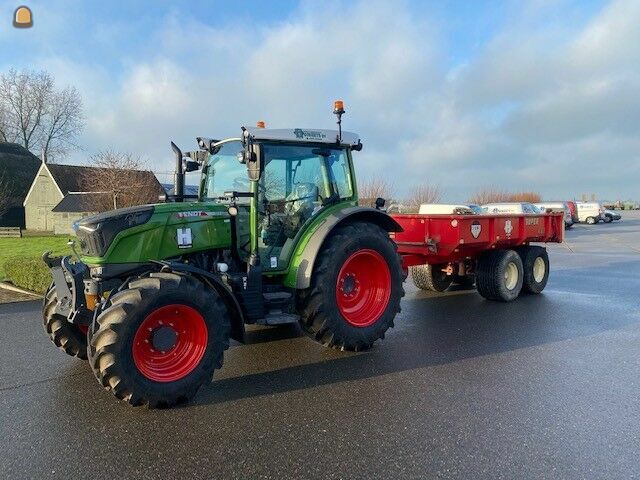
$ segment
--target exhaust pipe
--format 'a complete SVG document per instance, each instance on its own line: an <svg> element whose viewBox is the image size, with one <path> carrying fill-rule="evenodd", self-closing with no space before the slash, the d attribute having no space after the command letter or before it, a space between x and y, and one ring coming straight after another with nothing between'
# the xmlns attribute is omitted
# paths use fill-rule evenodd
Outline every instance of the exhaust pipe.
<svg viewBox="0 0 640 480"><path fill-rule="evenodd" d="M174 177L174 193L175 201L182 202L184 198L184 187L185 175L183 169L182 153L179 147L173 142L171 142L171 147L176 157L176 167Z"/></svg>

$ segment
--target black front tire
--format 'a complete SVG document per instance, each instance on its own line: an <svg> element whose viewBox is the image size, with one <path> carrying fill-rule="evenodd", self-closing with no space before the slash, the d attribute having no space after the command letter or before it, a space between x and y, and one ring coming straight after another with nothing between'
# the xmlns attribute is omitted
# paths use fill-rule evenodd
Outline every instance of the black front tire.
<svg viewBox="0 0 640 480"><path fill-rule="evenodd" d="M410 271L413 282L420 290L442 292L447 291L453 280L453 275L448 275L442 271L445 265L436 265L425 264L410 267Z"/></svg>
<svg viewBox="0 0 640 480"><path fill-rule="evenodd" d="M43 303L43 326L50 340L60 349L69 355L83 360L87 360L87 339L86 332L76 325L69 322L65 316L55 313L55 308L58 302L57 295L53 282L46 292Z"/></svg>
<svg viewBox="0 0 640 480"><path fill-rule="evenodd" d="M523 265L520 256L513 250L500 250L488 251L482 254L478 260L476 271L476 283L478 291L485 299L506 302L511 301L518 297L523 285Z"/></svg>
<svg viewBox="0 0 640 480"><path fill-rule="evenodd" d="M365 223L357 223L337 227L323 245L318 255L311 280L311 287L298 294L298 310L302 329L315 340L325 346L342 350L359 351L370 348L376 340L384 338L385 333L393 324L396 314L400 312L400 300L404 295L403 283L404 277L401 267L401 261L395 244L389 237L388 233L376 225ZM341 312L337 301L339 276L342 268L353 255L363 251L373 251L383 259L389 269L390 279L390 289L388 301L381 315L371 324L364 326L357 326L347 320Z"/></svg>
<svg viewBox="0 0 640 480"><path fill-rule="evenodd" d="M190 400L202 385L210 382L214 371L222 367L224 351L229 347L230 321L228 311L223 301L216 293L192 276L172 273L153 273L148 276L130 282L128 288L113 295L98 317L96 329L90 336L89 360L93 371L99 383L118 398L134 406L148 404L150 408L172 406ZM172 381L158 381L142 373L135 362L133 350L137 332L152 313L171 305L185 306L198 312L206 325L207 339L203 355L195 367L186 374Z"/></svg>

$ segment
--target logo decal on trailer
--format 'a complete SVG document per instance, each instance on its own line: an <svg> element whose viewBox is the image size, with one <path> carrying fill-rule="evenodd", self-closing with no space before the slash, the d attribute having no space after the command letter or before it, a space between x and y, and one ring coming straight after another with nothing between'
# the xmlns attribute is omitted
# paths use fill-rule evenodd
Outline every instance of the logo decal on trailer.
<svg viewBox="0 0 640 480"><path fill-rule="evenodd" d="M507 220L505 221L504 230L507 236L510 236L513 230L513 228L511 220Z"/></svg>
<svg viewBox="0 0 640 480"><path fill-rule="evenodd" d="M179 248L192 248L192 237L193 239L191 228L178 228L176 232L176 236L177 244Z"/></svg>
<svg viewBox="0 0 640 480"><path fill-rule="evenodd" d="M477 239L479 236L481 232L482 228L480 222L476 220L472 223L470 228L472 236Z"/></svg>

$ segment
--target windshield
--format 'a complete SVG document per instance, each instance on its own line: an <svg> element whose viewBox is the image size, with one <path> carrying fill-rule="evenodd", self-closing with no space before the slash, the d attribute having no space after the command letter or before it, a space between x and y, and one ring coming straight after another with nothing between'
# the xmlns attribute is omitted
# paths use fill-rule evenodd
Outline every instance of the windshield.
<svg viewBox="0 0 640 480"><path fill-rule="evenodd" d="M238 155L242 150L242 143L238 140L234 140L222 145L217 153L209 156L203 175L203 183L200 197L202 201L211 200L218 200L224 196L224 192L235 191L242 192L246 192L250 190L249 181L247 175L246 166L238 161Z"/></svg>
<svg viewBox="0 0 640 480"><path fill-rule="evenodd" d="M312 146L292 144L263 144L264 174L261 180L261 189L268 202L289 202L298 198L301 191L305 191L307 196L316 197L311 201L323 201L334 195L339 199L350 198L353 194L347 153L344 149L334 148L320 148ZM311 196L308 192L315 192Z"/></svg>

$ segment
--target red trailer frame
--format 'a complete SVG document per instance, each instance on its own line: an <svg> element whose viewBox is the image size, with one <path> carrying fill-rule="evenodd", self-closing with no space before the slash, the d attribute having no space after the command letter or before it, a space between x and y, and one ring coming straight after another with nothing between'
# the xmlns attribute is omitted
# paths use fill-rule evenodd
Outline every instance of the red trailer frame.
<svg viewBox="0 0 640 480"><path fill-rule="evenodd" d="M564 214L560 212L535 215L500 214L484 215L439 215L397 214L391 215L402 227L404 231L389 234L398 246L398 252L402 257L404 269L416 265L454 263L474 259L487 250L496 249L509 249L534 242L548 242L561 243L564 238Z"/></svg>

